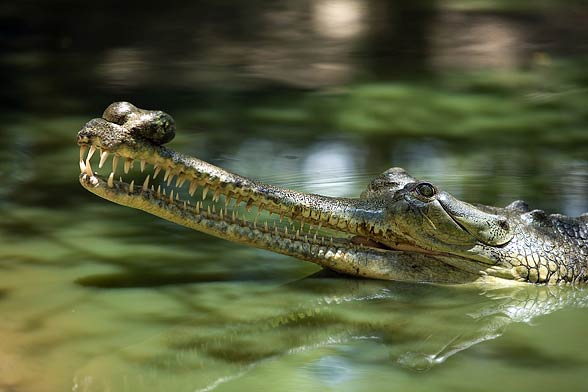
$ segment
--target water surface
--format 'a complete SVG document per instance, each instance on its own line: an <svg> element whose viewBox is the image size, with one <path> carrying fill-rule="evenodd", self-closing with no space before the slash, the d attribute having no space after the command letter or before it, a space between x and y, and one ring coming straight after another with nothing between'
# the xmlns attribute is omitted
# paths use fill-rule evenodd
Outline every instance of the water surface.
<svg viewBox="0 0 588 392"><path fill-rule="evenodd" d="M357 280L317 275L318 268L306 262L226 242L170 224L152 216L98 199L78 186L77 149L73 140L81 119L66 117L13 130L8 148L3 149L6 182L2 196L0 300L3 368L0 372L3 389L29 391L174 390L178 391L264 389L303 390L356 390L369 384L370 390L387 390L391 384L402 390L495 389L491 379L504 379L511 390L536 390L552 383L574 390L581 387L588 358L582 336L588 317L585 291L564 287L530 287L498 290ZM502 205L523 196L539 207L573 214L587 209L585 196L588 172L580 151L570 147L564 152L541 145L495 145L397 137L376 145L351 136L309 138L303 143L261 135L242 138L235 144L233 132L215 134L216 141L198 132L190 137L182 133L174 148L201 156L230 170L300 190L340 196L357 196L375 174L392 163L437 183L465 200ZM58 143L31 137L42 126L61 136Z"/></svg>

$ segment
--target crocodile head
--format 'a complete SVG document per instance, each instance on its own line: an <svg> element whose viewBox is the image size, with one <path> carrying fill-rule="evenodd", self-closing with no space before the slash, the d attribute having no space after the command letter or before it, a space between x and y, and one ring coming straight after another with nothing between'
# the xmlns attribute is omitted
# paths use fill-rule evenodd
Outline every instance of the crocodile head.
<svg viewBox="0 0 588 392"><path fill-rule="evenodd" d="M175 130L172 118L163 112L142 110L121 101L108 107L101 118L89 121L78 134L80 149L80 182L88 190L108 200L145 211L176 223L219 237L311 261L338 272L370 278L434 282L469 282L500 279L516 282L526 279L511 261L505 262L504 249L509 247L515 234L505 210L472 205L458 200L429 182L417 180L399 168L391 168L372 181L360 198L338 198L305 193L273 186L231 173L196 158L178 153L163 145L173 138Z"/></svg>
<svg viewBox="0 0 588 392"><path fill-rule="evenodd" d="M479 245L498 247L507 244L513 237L513 232L509 226L507 216L488 213L477 207L459 200L431 183L413 178L401 168L391 168L372 181L361 197L367 200L373 205L380 204L383 212L374 239L394 249L415 250L424 252L457 254L478 259L489 264L495 264L496 260L489 259L471 252Z"/></svg>

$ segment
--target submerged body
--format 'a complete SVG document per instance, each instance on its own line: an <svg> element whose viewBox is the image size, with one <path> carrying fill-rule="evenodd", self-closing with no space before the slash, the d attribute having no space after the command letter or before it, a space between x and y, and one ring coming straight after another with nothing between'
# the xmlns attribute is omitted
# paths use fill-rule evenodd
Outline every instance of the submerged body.
<svg viewBox="0 0 588 392"><path fill-rule="evenodd" d="M372 181L359 198L338 198L304 193L265 184L231 173L203 161L176 152L162 145L172 140L175 131L173 119L163 112L142 110L121 101L108 106L101 119L90 120L79 133L81 184L90 191L116 203L143 210L168 220L215 236L304 259L345 274L380 279L448 283L485 282L525 282L538 283L583 282L587 280L588 246L588 214L573 218L560 215L548 215L539 210L530 210L524 202L517 201L504 208L468 204L457 199L428 182L415 179L399 168L389 169ZM92 158L97 156L98 173L92 169ZM133 168L135 162L140 162L140 170Z"/></svg>

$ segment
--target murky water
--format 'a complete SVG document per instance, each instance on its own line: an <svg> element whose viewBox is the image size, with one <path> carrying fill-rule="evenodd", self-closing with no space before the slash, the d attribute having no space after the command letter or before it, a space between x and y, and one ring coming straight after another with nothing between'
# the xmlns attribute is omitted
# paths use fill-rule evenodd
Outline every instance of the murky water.
<svg viewBox="0 0 588 392"><path fill-rule="evenodd" d="M0 335L0 379L3 390L31 391L244 390L347 390L431 390L493 390L499 378L507 390L538 390L549 384L572 390L582 388L588 356L583 337L588 317L588 296L582 289L534 287L494 290L357 280L314 275L319 269L308 263L216 239L167 223L152 216L101 200L78 186L77 150L73 135L86 119L62 117L10 128L4 145L0 261ZM233 171L297 189L333 195L357 196L371 178L392 163L432 180L464 199L502 205L520 196L547 210L571 213L587 210L588 164L582 148L568 147L565 151L540 144L484 144L473 141L459 145L449 140L394 137L379 143L356 137L313 137L294 143L295 136L275 137L276 133L241 137L236 143L233 132L206 133L183 131L181 122L175 149L192 153ZM39 137L38 129L47 129L47 138Z"/></svg>
<svg viewBox="0 0 588 392"><path fill-rule="evenodd" d="M0 391L37 392L68 391L356 391L496 391L584 390L588 356L586 338L588 292L568 287L473 288L346 279L321 273L313 264L216 239L95 197L78 184L77 130L113 101L125 99L145 108L166 110L176 118L179 132L171 147L238 173L278 185L332 196L357 196L374 176L391 166L402 166L415 176L428 179L463 200L501 206L523 198L533 207L575 216L588 210L588 80L586 76L586 9L578 1L564 7L545 0L527 6L517 1L431 2L424 8L408 2L339 0L280 0L266 6L249 2L185 1L182 9L150 9L145 2L100 2L77 9L58 2L17 2L0 10L3 50L0 54L0 69L5 78L0 96L8 102L0 111Z"/></svg>

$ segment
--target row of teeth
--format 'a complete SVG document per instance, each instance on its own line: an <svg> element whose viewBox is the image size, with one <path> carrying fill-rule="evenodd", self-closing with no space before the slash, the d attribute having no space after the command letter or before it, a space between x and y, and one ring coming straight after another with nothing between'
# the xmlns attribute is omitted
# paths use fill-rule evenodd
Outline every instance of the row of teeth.
<svg viewBox="0 0 588 392"><path fill-rule="evenodd" d="M283 212L270 223L265 219L262 225L257 223L263 211L270 213L270 218L272 213L266 210L263 204L257 206L257 214L250 225L244 214L240 216L235 210L243 201L244 197L240 195L234 198L220 193L219 188L212 194L211 203L205 206L204 202L210 193L207 185L194 179L190 179L185 175L176 175L171 168L166 168L163 177L163 182L169 187L176 176L175 187L180 189L189 179L188 193L192 198L199 187L202 187L202 201L196 201L194 206L189 201L180 200L180 192L177 188L175 194L173 188L167 196L166 189L158 185L156 190L154 185L149 183L158 177L162 170L161 166L153 165L153 175L148 174L140 187L142 192L149 192L158 198L174 204L179 205L185 209L191 208L197 214L207 214L207 218L218 219L238 223L278 235L299 239L303 236L306 241L312 240L324 244L328 242L333 243L333 235L318 235L327 234L321 223L314 225L301 222L297 226L288 218L290 229L283 222L284 216ZM93 183L98 184L91 164L91 160L98 151L100 156L98 166L99 170L105 165L110 153L93 145L87 146L83 144L80 148L80 159L79 164L81 173ZM115 174L122 160L123 171L127 175L134 167L135 160L131 158L126 158L113 153L112 160L112 169L107 180L107 187L115 188ZM247 197L244 207L248 214L254 205L253 200ZM139 189L133 179L128 186L128 192L133 193ZM140 160L140 169L142 174L145 170L148 163L144 160ZM217 204L220 200L221 194L224 198L224 207L217 208ZM234 203L232 211L228 212L232 200ZM124 183L121 176L117 181ZM84 160L85 152L89 153Z"/></svg>

